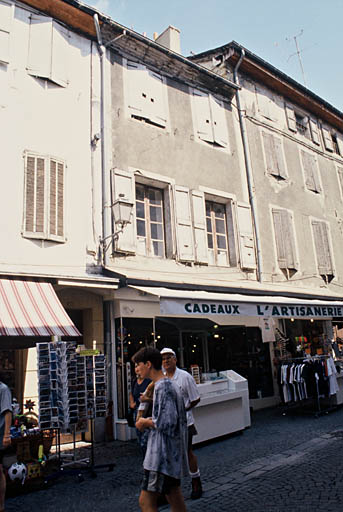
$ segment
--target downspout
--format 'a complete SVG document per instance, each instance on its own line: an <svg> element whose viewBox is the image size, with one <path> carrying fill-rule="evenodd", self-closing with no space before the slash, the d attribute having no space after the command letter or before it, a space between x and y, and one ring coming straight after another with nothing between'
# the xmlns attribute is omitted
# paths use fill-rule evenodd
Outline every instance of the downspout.
<svg viewBox="0 0 343 512"><path fill-rule="evenodd" d="M248 187L249 201L251 208L254 232L256 243L257 273L257 278L259 282L262 282L262 259L259 232L259 227L256 201L253 184L252 171L249 152L248 149L247 133L244 120L242 113L241 106L239 88L236 92L236 97L239 119L240 128L243 147L246 174ZM237 72L244 58L245 54L244 49L241 49L241 56L235 67L233 72L234 82L236 85L240 86Z"/></svg>
<svg viewBox="0 0 343 512"><path fill-rule="evenodd" d="M102 195L102 239L101 241L102 263L105 268L108 262L108 258L106 248L107 242L111 236L110 184L110 174L107 170L107 138L105 126L105 74L106 52L106 47L103 45L98 17L95 13L93 17L97 36L97 45L100 58L100 120L101 154Z"/></svg>

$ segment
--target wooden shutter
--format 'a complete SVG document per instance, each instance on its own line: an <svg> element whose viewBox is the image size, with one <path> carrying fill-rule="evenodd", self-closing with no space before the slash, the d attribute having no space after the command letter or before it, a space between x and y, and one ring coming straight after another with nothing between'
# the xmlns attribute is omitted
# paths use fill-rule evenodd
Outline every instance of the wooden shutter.
<svg viewBox="0 0 343 512"><path fill-rule="evenodd" d="M12 20L12 5L6 2L0 1L0 62L5 63L5 64L9 63L9 55L10 35Z"/></svg>
<svg viewBox="0 0 343 512"><path fill-rule="evenodd" d="M53 238L56 237L64 237L64 164L53 159L50 159L49 193L49 236Z"/></svg>
<svg viewBox="0 0 343 512"><path fill-rule="evenodd" d="M174 208L172 186L168 183L168 187L163 190L164 205L165 237L165 243L166 257L170 259L176 258L176 236L175 231L174 212Z"/></svg>
<svg viewBox="0 0 343 512"><path fill-rule="evenodd" d="M57 235L57 162L51 159L50 164L50 185L49 198L50 202L49 207L49 231L50 235Z"/></svg>
<svg viewBox="0 0 343 512"><path fill-rule="evenodd" d="M269 97L266 90L264 90L259 87L255 86L255 89L258 107L259 113L264 117L273 121L275 118L272 111L273 106L273 102L272 98Z"/></svg>
<svg viewBox="0 0 343 512"><path fill-rule="evenodd" d="M51 78L51 68L52 50L53 36L52 19L44 16L30 15L29 49L28 66L27 69L29 74L39 77L49 79Z"/></svg>
<svg viewBox="0 0 343 512"><path fill-rule="evenodd" d="M36 161L36 203L35 207L36 221L35 232L45 234L45 159L37 156Z"/></svg>
<svg viewBox="0 0 343 512"><path fill-rule="evenodd" d="M341 134L337 133L336 135L337 139L337 144L340 156L343 157L343 136Z"/></svg>
<svg viewBox="0 0 343 512"><path fill-rule="evenodd" d="M295 240L291 213L289 211L282 209L273 209L272 212L277 253L277 258L280 269L297 269L295 249Z"/></svg>
<svg viewBox="0 0 343 512"><path fill-rule="evenodd" d="M305 151L301 151L302 156L302 160L305 176L305 183L307 188L315 192L319 193L321 192L321 188L319 180L319 173L315 156Z"/></svg>
<svg viewBox="0 0 343 512"><path fill-rule="evenodd" d="M294 109L289 105L286 104L285 107L286 116L289 130L293 132L297 132L296 121Z"/></svg>
<svg viewBox="0 0 343 512"><path fill-rule="evenodd" d="M322 131L325 149L331 152L335 151L334 150L333 142L332 140L331 133L327 127L322 126Z"/></svg>
<svg viewBox="0 0 343 512"><path fill-rule="evenodd" d="M314 119L310 118L309 121L311 134L312 140L315 144L320 145L320 139L318 125L316 121Z"/></svg>
<svg viewBox="0 0 343 512"><path fill-rule="evenodd" d="M342 199L343 197L343 169L342 167L338 167L337 170L339 182L341 194Z"/></svg>
<svg viewBox="0 0 343 512"><path fill-rule="evenodd" d="M145 66L139 64L132 61L127 61L127 88L128 96L127 100L129 109L132 115L146 118L149 114L148 103L149 98L148 97L147 72Z"/></svg>
<svg viewBox="0 0 343 512"><path fill-rule="evenodd" d="M189 189L185 187L175 186L174 189L175 206L176 228L177 239L178 257L180 261L194 261L194 253L193 238L190 206L189 193Z"/></svg>
<svg viewBox="0 0 343 512"><path fill-rule="evenodd" d="M209 98L208 94L198 90L194 90L193 97L193 104L195 112L197 134L199 138L205 141L213 143L214 141L212 125L211 111L210 107Z"/></svg>
<svg viewBox="0 0 343 512"><path fill-rule="evenodd" d="M35 171L36 161L35 157L31 156L27 156L26 161L25 184L25 210L24 231L30 233L34 232L35 216Z"/></svg>
<svg viewBox="0 0 343 512"><path fill-rule="evenodd" d="M165 85L163 82L163 78L158 74L151 71L147 71L148 82L149 106L150 113L149 114L150 121L160 126L165 127L167 123L166 107L164 100L164 89Z"/></svg>
<svg viewBox="0 0 343 512"><path fill-rule="evenodd" d="M317 259L318 267L318 271L320 275L333 275L333 268L330 250L329 241L328 228L327 224L323 221L317 221L313 220L312 225L315 247Z"/></svg>
<svg viewBox="0 0 343 512"><path fill-rule="evenodd" d="M203 264L208 264L208 257L207 236L206 221L205 200L205 196L203 192L195 190L191 191L192 203L192 213L194 236L195 262Z"/></svg>
<svg viewBox="0 0 343 512"><path fill-rule="evenodd" d="M69 32L61 26L54 21L53 20L52 27L53 25L52 36L52 45L51 66L51 70L50 79L54 82L61 86L67 86L68 82L68 58Z"/></svg>
<svg viewBox="0 0 343 512"><path fill-rule="evenodd" d="M271 134L262 131L267 168L267 172L272 175L285 179L287 178L287 174L285 165L283 157L282 146L282 142L279 138L275 137Z"/></svg>
<svg viewBox="0 0 343 512"><path fill-rule="evenodd" d="M112 171L111 179L112 189L112 203L119 198L119 194L124 194L126 199L135 203L134 176L127 172L117 169ZM119 236L114 245L114 250L118 252L129 253L134 254L136 250L136 242L135 215L133 214L131 223L126 225L123 229L123 232L119 233ZM115 219L113 217L113 234L117 231L118 227L115 223Z"/></svg>
<svg viewBox="0 0 343 512"><path fill-rule="evenodd" d="M213 134L214 142L219 145L223 147L227 147L229 142L228 128L227 125L226 114L223 102L217 99L212 96L209 96L211 111L212 122Z"/></svg>
<svg viewBox="0 0 343 512"><path fill-rule="evenodd" d="M255 249L254 240L254 236L250 205L245 203L237 203L237 209L238 231L239 237L240 257L241 267L248 269L255 269L256 267Z"/></svg>
<svg viewBox="0 0 343 512"><path fill-rule="evenodd" d="M65 237L64 228L64 196L65 166L60 161L57 166L57 235L61 237Z"/></svg>

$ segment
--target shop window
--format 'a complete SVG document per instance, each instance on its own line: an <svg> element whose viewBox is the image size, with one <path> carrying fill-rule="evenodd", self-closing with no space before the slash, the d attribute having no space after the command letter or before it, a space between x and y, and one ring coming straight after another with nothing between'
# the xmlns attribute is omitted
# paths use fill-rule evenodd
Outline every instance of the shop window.
<svg viewBox="0 0 343 512"><path fill-rule="evenodd" d="M196 135L198 139L217 147L227 148L229 143L228 128L227 129L226 113L223 102L210 94L194 89L193 92L193 111Z"/></svg>
<svg viewBox="0 0 343 512"><path fill-rule="evenodd" d="M26 153L25 158L25 174L24 217L23 236L30 238L36 238L61 242L65 242L64 211L64 201L65 163L50 156L38 155L30 153Z"/></svg>
<svg viewBox="0 0 343 512"><path fill-rule="evenodd" d="M229 265L229 258L228 241L226 219L225 205L208 201L205 202L206 210L207 242L208 243L209 259L209 263L215 265Z"/></svg>
<svg viewBox="0 0 343 512"><path fill-rule="evenodd" d="M266 169L268 174L274 177L279 180L283 180L287 179L287 174L285 162L283 154L282 145L282 140L267 132L262 132L263 140L264 151L266 162Z"/></svg>
<svg viewBox="0 0 343 512"><path fill-rule="evenodd" d="M320 182L319 171L316 156L306 151L301 150L301 155L302 165L304 173L305 181L306 188L311 191L318 194L322 192L322 188Z"/></svg>
<svg viewBox="0 0 343 512"><path fill-rule="evenodd" d="M296 259L295 238L292 213L286 209L273 208L272 211L277 258L278 264L280 268L285 274L287 278L291 277L297 270L298 266Z"/></svg>
<svg viewBox="0 0 343 512"><path fill-rule="evenodd" d="M165 239L164 230L163 207L163 191L152 187L136 184L136 218L137 240L137 253L148 256L165 257Z"/></svg>
<svg viewBox="0 0 343 512"><path fill-rule="evenodd" d="M329 228L327 223L323 221L313 220L311 222L317 261L318 272L325 282L330 282L334 277L334 272L331 253L330 247L329 234Z"/></svg>

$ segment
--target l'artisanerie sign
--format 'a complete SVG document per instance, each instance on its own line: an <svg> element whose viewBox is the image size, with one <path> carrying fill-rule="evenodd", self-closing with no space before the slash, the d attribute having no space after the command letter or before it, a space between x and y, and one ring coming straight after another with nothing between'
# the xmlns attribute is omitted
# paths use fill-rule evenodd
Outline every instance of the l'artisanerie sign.
<svg viewBox="0 0 343 512"><path fill-rule="evenodd" d="M264 317L287 318L320 318L343 317L343 305L335 305L328 303L328 305L310 304L279 304L253 303L238 303L218 302L214 301L208 302L192 300L168 299L161 299L160 306L161 313L165 315L197 315L195 316L208 315L253 316Z"/></svg>

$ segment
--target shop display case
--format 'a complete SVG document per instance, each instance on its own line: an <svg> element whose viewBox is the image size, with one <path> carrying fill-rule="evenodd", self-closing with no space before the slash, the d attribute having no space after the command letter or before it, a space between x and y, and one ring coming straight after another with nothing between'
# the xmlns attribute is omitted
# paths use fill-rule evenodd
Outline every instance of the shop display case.
<svg viewBox="0 0 343 512"><path fill-rule="evenodd" d="M251 425L249 403L248 380L232 370L223 371L218 374L203 374L204 382L198 385L200 396L200 402L193 410L194 419L198 434L193 440L194 444L206 441L211 439L243 430Z"/></svg>

